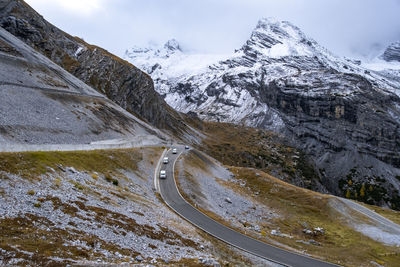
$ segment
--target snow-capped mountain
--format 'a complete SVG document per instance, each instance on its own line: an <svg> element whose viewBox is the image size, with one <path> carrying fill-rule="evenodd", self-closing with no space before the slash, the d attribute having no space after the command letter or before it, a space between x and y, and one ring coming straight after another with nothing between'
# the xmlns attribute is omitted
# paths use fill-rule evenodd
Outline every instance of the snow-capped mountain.
<svg viewBox="0 0 400 267"><path fill-rule="evenodd" d="M248 41L238 50L230 55L187 54L183 52L176 40L170 40L161 48L152 47L144 49L134 48L125 52L125 58L143 70L150 74L154 81L156 89L172 107L182 112L196 111L202 119L242 123L252 126L279 129L283 125L279 117L274 110L260 100L259 92L243 86L244 82L253 84L257 87L260 83L267 84L273 81L284 82L280 79L291 77L287 80L292 86L299 85L309 87L323 77L327 86L336 82L341 86L329 89L330 94L352 95L361 89L356 86L349 86L351 79L343 79L333 72L338 72L348 78L354 74L362 75L377 88L381 88L400 95L400 83L392 79L387 79L380 73L363 68L353 61L335 56L306 35L298 28L289 22L270 19L261 19ZM308 95L317 95L325 92L324 88L316 87L316 90L308 90L301 92Z"/></svg>
<svg viewBox="0 0 400 267"><path fill-rule="evenodd" d="M244 45L230 55L196 55L185 53L175 40L168 42L163 48L133 49L126 52L125 58L150 74L154 81L156 90L165 98L166 102L179 111L196 113L201 119L230 122L274 130L283 134L296 146L312 157L324 184L332 193L343 194L343 179L354 179L353 184L358 185L371 180L376 182L376 188L383 188L375 199L369 202L391 205L397 201L400 208L399 183L395 177L400 177L400 83L396 72L377 71L363 67L360 62L336 56L307 36L297 27L288 22L269 19L261 19Z"/></svg>
<svg viewBox="0 0 400 267"><path fill-rule="evenodd" d="M124 59L136 63L134 64L152 76L155 83L156 90L162 95L169 93L169 86L163 85L167 82L171 82L180 78L184 79L191 75L201 74L207 70L209 66L229 57L230 55L198 54L184 52L177 41L174 39L168 40L161 48L155 45L151 45L146 48L134 47L126 51Z"/></svg>

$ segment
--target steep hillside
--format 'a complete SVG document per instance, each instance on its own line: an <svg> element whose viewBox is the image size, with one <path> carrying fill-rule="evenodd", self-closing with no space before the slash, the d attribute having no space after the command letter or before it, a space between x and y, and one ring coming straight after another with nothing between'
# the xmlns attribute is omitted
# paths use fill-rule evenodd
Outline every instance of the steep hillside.
<svg viewBox="0 0 400 267"><path fill-rule="evenodd" d="M192 150L184 154L176 164L177 181L185 199L200 210L219 222L262 241L300 253L304 253L320 259L348 267L353 266L397 266L400 259L400 226L384 219L352 201L344 200L330 195L317 193L288 184L262 171L251 168L243 168L224 166L213 159L200 152ZM399 218L400 213L389 209L381 209L382 213L392 218Z"/></svg>
<svg viewBox="0 0 400 267"><path fill-rule="evenodd" d="M363 68L356 62L335 56L306 35L298 28L290 23L266 19L261 19L245 44L228 58L219 61L215 58L194 73L176 72L173 63L191 64L190 55L184 55L180 49L171 50L167 47L156 49L129 50L126 55L132 62L150 73L156 83L155 87L165 98L168 103L179 111L196 113L201 119L227 122L267 129L283 134L297 148L303 151L312 158L317 169L316 173L330 192L368 202L400 209L399 181L400 169L400 82L395 73L390 74ZM372 187L374 192L368 197L360 197L360 190L363 185ZM175 61L182 57L186 60ZM148 60L149 64L141 64Z"/></svg>
<svg viewBox="0 0 400 267"><path fill-rule="evenodd" d="M0 0L0 26L19 38L86 83L105 95L123 108L147 121L157 127L169 130L173 132L182 134L185 128L181 121L182 115L170 108L154 89L151 78L131 64L113 55L101 48L88 44L77 37L73 37L50 24L45 19L22 0Z"/></svg>
<svg viewBox="0 0 400 267"><path fill-rule="evenodd" d="M156 129L132 115L42 55L0 27L0 122L0 144L20 143L27 144L79 144L108 139L138 139L152 136L160 142L167 137Z"/></svg>

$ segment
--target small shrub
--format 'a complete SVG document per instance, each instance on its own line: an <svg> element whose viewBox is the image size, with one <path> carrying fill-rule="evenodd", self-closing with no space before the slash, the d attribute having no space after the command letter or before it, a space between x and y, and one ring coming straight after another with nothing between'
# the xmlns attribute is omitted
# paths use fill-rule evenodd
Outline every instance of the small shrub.
<svg viewBox="0 0 400 267"><path fill-rule="evenodd" d="M365 197L365 184L363 183L361 188L360 191L360 197L363 198Z"/></svg>
<svg viewBox="0 0 400 267"><path fill-rule="evenodd" d="M347 189L345 197L349 199L351 197L351 193L349 189Z"/></svg>
<svg viewBox="0 0 400 267"><path fill-rule="evenodd" d="M55 181L55 185L58 187L60 187L61 183L61 179L60 178L56 178Z"/></svg>
<svg viewBox="0 0 400 267"><path fill-rule="evenodd" d="M39 202L37 203L36 204L35 202L34 207L39 208L41 207L41 203Z"/></svg>
<svg viewBox="0 0 400 267"><path fill-rule="evenodd" d="M266 237L266 232L263 230L261 230L261 235L264 237Z"/></svg>
<svg viewBox="0 0 400 267"><path fill-rule="evenodd" d="M111 175L108 173L106 174L105 175L105 180L108 182L112 182L112 180L113 180Z"/></svg>
<svg viewBox="0 0 400 267"><path fill-rule="evenodd" d="M98 179L98 175L94 173L92 173L91 176L94 180L97 180Z"/></svg>
<svg viewBox="0 0 400 267"><path fill-rule="evenodd" d="M35 192L34 190L30 190L26 193L29 195L33 195L32 196L36 193Z"/></svg>
<svg viewBox="0 0 400 267"><path fill-rule="evenodd" d="M80 190L83 190L84 188L80 183L76 182L74 183L74 187Z"/></svg>
<svg viewBox="0 0 400 267"><path fill-rule="evenodd" d="M114 179L112 182L113 185L118 186L119 182L118 180Z"/></svg>

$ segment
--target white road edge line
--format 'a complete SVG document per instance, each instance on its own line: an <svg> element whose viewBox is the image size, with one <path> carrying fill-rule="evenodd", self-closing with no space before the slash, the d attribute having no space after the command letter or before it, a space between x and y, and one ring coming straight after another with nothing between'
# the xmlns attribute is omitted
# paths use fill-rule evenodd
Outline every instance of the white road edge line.
<svg viewBox="0 0 400 267"><path fill-rule="evenodd" d="M154 187L156 192L160 193L160 189L159 184L157 177L158 177L159 170L161 167L161 162L165 155L169 150L170 149L165 148L158 162L157 163L154 173Z"/></svg>
<svg viewBox="0 0 400 267"><path fill-rule="evenodd" d="M270 259L266 257L250 251L231 243L226 241L223 239L218 237L199 226L193 223L189 220L187 219L165 201L164 201L167 205L184 219L193 225L198 228L221 241L239 249L248 253L259 257L272 262L275 263L285 266L291 267L291 266L280 262L275 260ZM181 151L178 155L173 164L173 177L175 185L179 194L186 203L191 206L195 209L215 222L236 232L242 235L252 239L256 241L265 243L261 241L254 238L250 236L245 235L239 232L216 221L199 210L186 201L186 200L181 194L177 186L176 182L174 169L175 167L175 163L184 151ZM298 253L286 250L270 244L266 243L264 244L266 244L273 247L299 256L304 257L323 263L327 263L332 265L333 266L342 266L329 262L325 262L321 260L313 258L307 255L303 255ZM162 199L165 200L164 199L160 189L160 194Z"/></svg>

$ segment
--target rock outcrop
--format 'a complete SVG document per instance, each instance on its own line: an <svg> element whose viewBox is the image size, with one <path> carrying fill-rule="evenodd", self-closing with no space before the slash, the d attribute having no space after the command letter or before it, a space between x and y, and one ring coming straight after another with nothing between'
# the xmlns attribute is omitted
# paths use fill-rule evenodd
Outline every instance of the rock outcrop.
<svg viewBox="0 0 400 267"><path fill-rule="evenodd" d="M400 42L396 42L389 45L384 52L381 58L387 61L395 61L400 62Z"/></svg>
<svg viewBox="0 0 400 267"><path fill-rule="evenodd" d="M182 112L196 112L201 119L230 122L268 129L284 134L294 146L304 151L312 158L317 170L317 176L330 192L371 203L390 206L400 210L399 182L400 174L400 85L399 81L371 70L365 69L350 61L335 56L306 35L298 28L290 23L265 19L261 19L252 33L248 41L232 55L221 61L210 64L196 73L176 73L172 63L175 57L182 57L181 52L165 55L149 52L140 58L150 58L151 65L139 64L138 66L146 70L153 68L151 75L155 82L155 87L171 106ZM371 191L361 197L359 192L363 186L371 187ZM138 61L135 55L127 53L133 63L147 61Z"/></svg>

